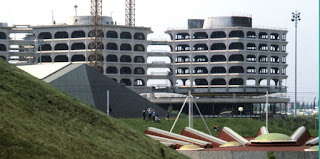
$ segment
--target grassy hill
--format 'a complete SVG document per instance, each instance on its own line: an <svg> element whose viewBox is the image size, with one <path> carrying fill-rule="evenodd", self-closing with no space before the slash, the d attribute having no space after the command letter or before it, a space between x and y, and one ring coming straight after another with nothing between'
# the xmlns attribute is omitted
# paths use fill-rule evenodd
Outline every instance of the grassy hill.
<svg viewBox="0 0 320 159"><path fill-rule="evenodd" d="M0 59L0 158L104 158L187 158L155 141L151 140L142 133L135 130L122 123L115 120L87 105L63 93Z"/></svg>

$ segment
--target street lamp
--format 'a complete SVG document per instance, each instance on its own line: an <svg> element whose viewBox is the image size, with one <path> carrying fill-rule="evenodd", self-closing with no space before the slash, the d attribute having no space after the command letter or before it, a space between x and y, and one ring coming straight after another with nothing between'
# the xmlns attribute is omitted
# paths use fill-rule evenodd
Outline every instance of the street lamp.
<svg viewBox="0 0 320 159"><path fill-rule="evenodd" d="M294 113L294 117L296 120L296 111L297 95L297 27L298 21L300 21L301 20L300 15L301 14L297 11L293 12L292 13L292 17L291 21L294 22L295 22L295 95L294 110L295 110Z"/></svg>
<svg viewBox="0 0 320 159"><path fill-rule="evenodd" d="M240 112L240 118L242 118L242 115L243 107L238 107L238 111Z"/></svg>

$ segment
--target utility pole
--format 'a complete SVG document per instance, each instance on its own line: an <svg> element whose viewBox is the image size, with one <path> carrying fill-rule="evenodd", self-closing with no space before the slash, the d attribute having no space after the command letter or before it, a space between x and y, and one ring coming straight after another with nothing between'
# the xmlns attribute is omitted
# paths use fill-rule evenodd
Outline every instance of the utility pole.
<svg viewBox="0 0 320 159"><path fill-rule="evenodd" d="M297 31L298 21L300 21L301 20L300 15L301 14L297 11L293 12L292 13L292 17L291 21L294 22L295 22L295 95L294 110L294 118L295 120L297 116L296 112L297 96Z"/></svg>

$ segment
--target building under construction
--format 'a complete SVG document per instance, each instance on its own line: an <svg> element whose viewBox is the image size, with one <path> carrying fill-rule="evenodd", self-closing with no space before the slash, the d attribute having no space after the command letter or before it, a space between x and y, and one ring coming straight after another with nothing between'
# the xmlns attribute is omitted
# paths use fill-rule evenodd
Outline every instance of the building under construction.
<svg viewBox="0 0 320 159"><path fill-rule="evenodd" d="M265 93L276 94L286 93L286 86L282 83L287 79L286 70L287 66L286 61L287 30L277 29L253 28L251 17L213 17L205 19L188 19L188 29L169 30L165 32L170 35L171 39L167 41L148 41L147 36L152 32L151 28L134 26L134 20L128 25L117 25L111 17L105 16L101 17L101 26L98 31L100 40L98 44L92 44L92 37L98 32L93 33L90 16L73 16L68 24L59 24L32 26L26 25L17 25L9 26L5 23L0 23L0 57L8 61L14 59L19 60L18 64L56 63L62 62L75 63L90 63L93 59L97 60L92 53L92 48L101 50L102 73L139 94L143 94L151 101L165 108L179 109L184 101L184 97L190 89L204 115L213 117L223 115L236 116L240 114L237 107L243 107L242 116L261 117L266 102ZM290 98L277 97L269 97L270 111L274 114L284 113ZM148 45L165 45L171 48L170 52L147 52ZM148 57L168 57L171 61L170 63L160 62L147 63ZM147 85L148 80L156 80L169 80L168 84L151 87ZM158 73L147 74L148 68L166 68L171 71L164 74ZM24 35L23 39L16 39L10 38L14 34ZM171 96L159 96L159 92L163 94L174 94Z"/></svg>

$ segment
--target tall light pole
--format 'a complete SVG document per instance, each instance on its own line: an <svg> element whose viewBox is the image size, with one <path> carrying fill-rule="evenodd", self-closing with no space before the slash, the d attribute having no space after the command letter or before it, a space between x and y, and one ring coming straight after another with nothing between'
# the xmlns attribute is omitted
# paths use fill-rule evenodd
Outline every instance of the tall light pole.
<svg viewBox="0 0 320 159"><path fill-rule="evenodd" d="M294 22L295 22L295 95L294 110L294 117L296 120L296 111L297 95L297 29L298 21L300 21L301 20L300 15L301 14L297 11L293 12L292 13L292 17L291 21Z"/></svg>

